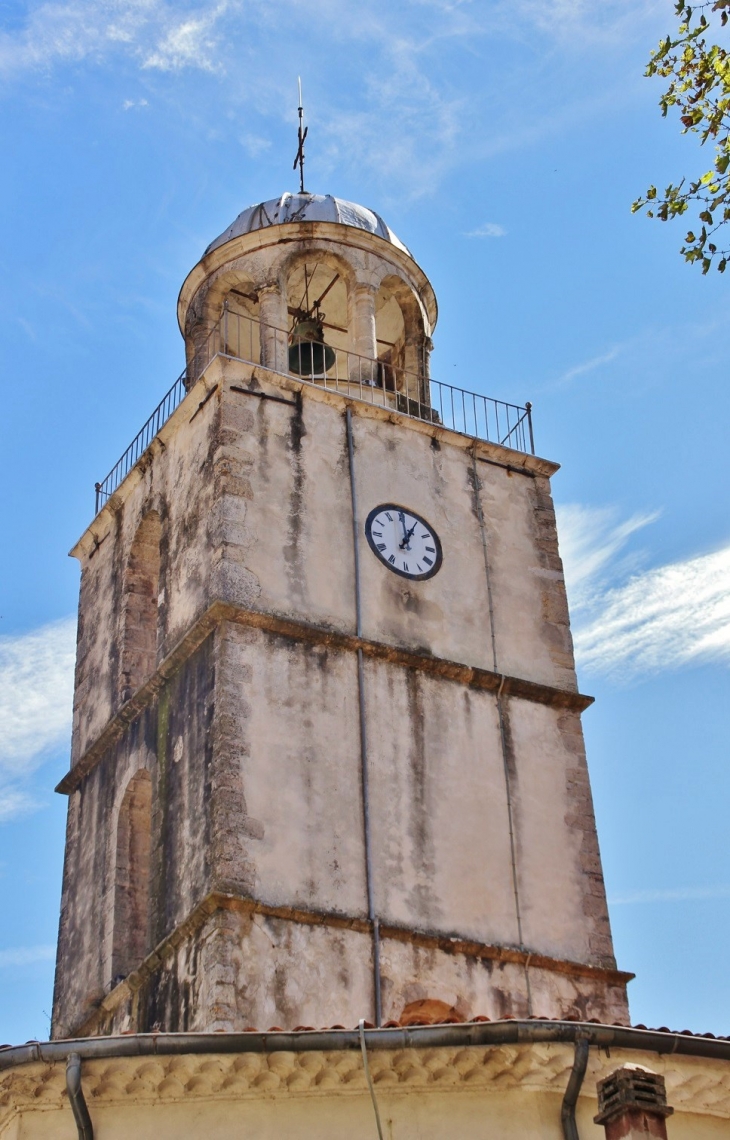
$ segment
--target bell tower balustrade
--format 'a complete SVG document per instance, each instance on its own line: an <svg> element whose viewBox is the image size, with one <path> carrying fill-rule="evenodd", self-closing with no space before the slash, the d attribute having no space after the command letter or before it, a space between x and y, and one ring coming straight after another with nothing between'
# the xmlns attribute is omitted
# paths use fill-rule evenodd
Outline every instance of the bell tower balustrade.
<svg viewBox="0 0 730 1140"><path fill-rule="evenodd" d="M312 372L312 354L291 348L288 332L226 308L188 367L176 380L137 435L104 479L95 484L97 513L146 451L162 427L214 358L219 356L265 367L270 371L337 392L350 398L387 408L409 417L435 424L470 437L494 443L529 454L535 454L531 409L531 404L517 405L472 392L390 363L334 347L334 364L323 374Z"/></svg>

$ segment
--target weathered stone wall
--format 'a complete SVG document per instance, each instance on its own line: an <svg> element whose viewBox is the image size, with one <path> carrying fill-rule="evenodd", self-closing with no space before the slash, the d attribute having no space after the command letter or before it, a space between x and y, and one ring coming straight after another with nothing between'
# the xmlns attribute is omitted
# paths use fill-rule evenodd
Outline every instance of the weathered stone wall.
<svg viewBox="0 0 730 1140"><path fill-rule="evenodd" d="M187 660L143 712L108 751L70 799L54 1004L54 1034L60 1037L82 1024L111 986L113 979L116 862L119 813L130 782L141 769L149 772L152 783L152 821L148 932L148 951L180 924L211 888L211 787L215 771L210 725L213 711L214 649L212 636Z"/></svg>
<svg viewBox="0 0 730 1140"><path fill-rule="evenodd" d="M98 516L76 549L82 564L72 755L74 764L94 742L131 693L124 684L124 651L129 633L127 587L135 574L134 543L145 520L154 512L160 519L160 561L159 588L156 599L156 661L163 660L209 603L211 584L210 524L214 501L213 454L218 442L218 405L214 399L197 409L207 390L201 385L195 399L184 403L125 482L123 494L117 494L104 512ZM147 539L147 558L152 557ZM138 640L141 631L132 629Z"/></svg>
<svg viewBox="0 0 730 1140"><path fill-rule="evenodd" d="M83 565L74 755L80 785L71 798L54 1031L83 1023L110 985L116 819L126 784L138 767L148 766L155 790L150 948L165 940L211 892L361 924L346 937L341 923L284 928L267 941L261 932L286 917L214 919L179 940L159 971L154 961L128 1001L121 993L103 1027L209 1027L269 1015L285 1024L334 1018L338 976L347 1017L361 1016L372 945L368 930L356 646L363 643L375 911L384 924L439 938L520 949L520 961L477 969L433 947L431 977L465 1004L518 1009L527 999L524 956L615 967L581 731L566 600L548 480L553 465L360 404L353 405L364 643L357 642L351 492L343 397L238 362L215 360L76 549ZM161 517L157 674L124 705L119 704L119 647L124 635L123 585L135 536L151 510ZM361 526L372 506L396 501L429 519L443 542L444 564L436 577L413 583L391 573L370 554ZM541 965L532 1008L551 1015L627 1016L622 981L550 975ZM396 946L385 985L393 1009L418 981L412 957Z"/></svg>
<svg viewBox="0 0 730 1140"><path fill-rule="evenodd" d="M230 389L230 385L281 391L282 379L241 363L215 361L204 383L220 386L203 408L196 408L206 389L200 384L161 433L165 450L154 447L76 548L83 565L73 759L81 757L120 705L120 648L124 643L123 583L138 526L152 509L163 517L158 660L170 651L212 599L218 599L346 632L354 629L355 602L350 493L342 399L306 388L290 391L290 404L248 396ZM483 546L474 484L478 483L492 585L497 671L564 688L576 688L566 601L548 482L539 468L522 475L473 457L458 437L388 414L356 408L356 465L361 522L374 505L395 498L428 518L442 538L445 555L441 571L432 579L414 584L385 571L362 541L363 635L487 669L494 668Z"/></svg>

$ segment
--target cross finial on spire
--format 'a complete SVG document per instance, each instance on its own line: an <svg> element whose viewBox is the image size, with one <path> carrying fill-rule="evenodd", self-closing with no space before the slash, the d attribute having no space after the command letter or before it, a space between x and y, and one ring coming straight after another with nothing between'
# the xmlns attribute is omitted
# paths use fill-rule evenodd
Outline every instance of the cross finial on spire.
<svg viewBox="0 0 730 1140"><path fill-rule="evenodd" d="M298 115L299 120L298 131L298 150L294 161L293 168L295 171L299 166L300 174L300 193L305 194L304 179L304 165L305 161L304 148L304 142L307 136L308 131L308 127L303 127L303 114L302 91L301 79L299 76L298 81L298 92L299 96Z"/></svg>

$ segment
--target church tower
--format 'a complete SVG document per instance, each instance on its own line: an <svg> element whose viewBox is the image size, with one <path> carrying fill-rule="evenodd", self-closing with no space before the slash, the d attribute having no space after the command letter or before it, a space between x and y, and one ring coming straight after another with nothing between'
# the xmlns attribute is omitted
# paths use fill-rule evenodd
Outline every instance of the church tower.
<svg viewBox="0 0 730 1140"><path fill-rule="evenodd" d="M558 465L534 455L530 410L432 381L428 362L438 310L432 286L408 250L376 213L347 201L302 193L250 207L210 245L181 288L178 311L187 369L97 492L97 515L72 552L82 568L71 769L59 786L69 804L53 1023L54 1038L153 1031L205 1031L389 1022L433 1002L453 1019L529 1017L627 1022L626 981L614 960L580 719L591 699L578 692L550 484Z"/></svg>

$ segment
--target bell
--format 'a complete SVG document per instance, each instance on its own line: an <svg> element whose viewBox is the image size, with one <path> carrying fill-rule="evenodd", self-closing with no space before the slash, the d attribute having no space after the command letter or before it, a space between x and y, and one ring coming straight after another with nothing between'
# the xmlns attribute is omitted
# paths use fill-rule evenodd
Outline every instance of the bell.
<svg viewBox="0 0 730 1140"><path fill-rule="evenodd" d="M288 353L289 371L310 380L325 378L328 371L333 367L336 358L334 349L324 343L324 335L321 323L314 318L308 317L298 322L291 335L291 341Z"/></svg>

